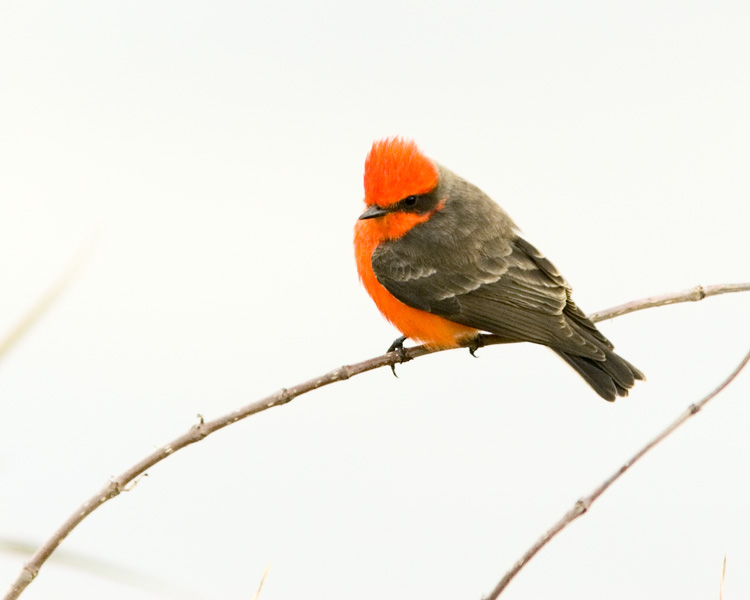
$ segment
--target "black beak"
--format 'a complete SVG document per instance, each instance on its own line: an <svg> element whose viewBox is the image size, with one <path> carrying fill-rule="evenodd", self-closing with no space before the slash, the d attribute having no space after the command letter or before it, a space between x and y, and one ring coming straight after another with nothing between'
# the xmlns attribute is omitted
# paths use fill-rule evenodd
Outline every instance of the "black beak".
<svg viewBox="0 0 750 600"><path fill-rule="evenodd" d="M376 205L373 205L366 210L360 215L359 220L375 218L388 214L387 210Z"/></svg>

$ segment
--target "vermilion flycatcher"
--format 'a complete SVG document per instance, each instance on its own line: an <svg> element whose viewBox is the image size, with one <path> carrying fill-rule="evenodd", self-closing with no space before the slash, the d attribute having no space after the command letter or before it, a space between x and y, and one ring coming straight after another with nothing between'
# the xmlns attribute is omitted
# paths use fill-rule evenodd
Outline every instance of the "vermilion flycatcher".
<svg viewBox="0 0 750 600"><path fill-rule="evenodd" d="M490 332L510 342L530 342L549 346L582 376L598 394L609 401L627 395L636 380L646 379L638 369L613 352L613 346L571 299L571 288L548 259L520 236L511 218L480 189L423 155L412 141L392 137L374 143L365 163L364 183L366 208L355 226L355 255L360 279L384 316L407 337L435 348L457 347L484 332Z"/></svg>

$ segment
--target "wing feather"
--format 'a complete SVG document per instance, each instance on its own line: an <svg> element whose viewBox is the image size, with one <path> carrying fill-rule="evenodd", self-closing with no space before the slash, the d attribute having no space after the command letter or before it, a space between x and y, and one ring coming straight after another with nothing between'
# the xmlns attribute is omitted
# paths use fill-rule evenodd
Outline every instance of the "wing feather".
<svg viewBox="0 0 750 600"><path fill-rule="evenodd" d="M500 335L514 341L527 341L548 345L560 350L600 360L605 359L600 344L611 345L570 299L570 287L551 263L535 248L520 237L511 240L498 236L488 239L480 249L451 248L438 252L416 252L413 246L421 241L405 238L381 245L373 254L372 263L377 279L390 293L406 304L468 326Z"/></svg>

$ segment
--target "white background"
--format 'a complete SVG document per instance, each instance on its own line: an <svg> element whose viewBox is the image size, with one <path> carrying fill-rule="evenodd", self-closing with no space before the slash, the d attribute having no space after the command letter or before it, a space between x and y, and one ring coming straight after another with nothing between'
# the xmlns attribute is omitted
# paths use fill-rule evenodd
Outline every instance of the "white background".
<svg viewBox="0 0 750 600"><path fill-rule="evenodd" d="M66 293L0 364L0 590L14 579L24 559L9 543L39 544L79 505L111 477L191 426L199 413L210 419L281 388L383 352L398 334L379 314L357 281L351 246L352 227L362 208L362 163L373 139L396 134L415 138L426 153L490 193L573 284L578 304L590 312L637 298L693 286L750 280L750 4L740 1L530 2L195 2L7 1L0 3L0 332L7 332L93 237L90 257ZM273 562L260 599L480 598L542 532L645 442L732 371L750 344L750 296L740 294L635 314L601 325L621 353L649 376L628 398L608 405L548 349L526 345L486 348L475 361L466 351L448 352L401 366L397 380L385 368L327 388L226 429L156 466L138 486L95 512L64 543L58 556L82 556L83 563L48 562L23 598L251 598L269 560ZM506 590L506 598L717 598L723 557L729 555L725 598L750 597L750 436L750 371L622 479L583 517L546 547Z"/></svg>

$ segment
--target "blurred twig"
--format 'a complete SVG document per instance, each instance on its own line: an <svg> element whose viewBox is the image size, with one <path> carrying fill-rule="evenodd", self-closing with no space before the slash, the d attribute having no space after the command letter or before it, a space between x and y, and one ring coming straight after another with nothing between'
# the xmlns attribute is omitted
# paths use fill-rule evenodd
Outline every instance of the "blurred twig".
<svg viewBox="0 0 750 600"><path fill-rule="evenodd" d="M120 564L112 563L98 557L59 548L49 560L70 570L75 570L85 574L108 580L130 588L135 592L150 592L149 597L158 597L176 600L198 600L203 597L192 590L175 584L162 578L140 570L131 569ZM17 539L0 538L0 553L7 554L17 554L27 557L32 555L37 548L37 544Z"/></svg>
<svg viewBox="0 0 750 600"><path fill-rule="evenodd" d="M259 584L256 592L253 598L253 600L258 600L261 591L266 578L270 569L271 563L272 562L269 562L264 572Z"/></svg>
<svg viewBox="0 0 750 600"><path fill-rule="evenodd" d="M496 600L514 577L536 553L548 543L555 535L561 531L573 521L588 511L591 506L605 491L643 456L704 407L708 402L719 394L735 379L750 360L750 350L729 376L711 392L696 403L690 405L678 418L643 447L628 461L621 466L618 470L595 489L592 493L578 500L572 508L540 538L524 554L513 566L498 583L494 590L483 600ZM723 593L723 575L722 577L722 595Z"/></svg>
<svg viewBox="0 0 750 600"><path fill-rule="evenodd" d="M92 243L88 242L78 253L65 271L19 321L4 339L0 340L0 359L1 361L11 348L18 342L55 302L74 278L90 251Z"/></svg>
<svg viewBox="0 0 750 600"><path fill-rule="evenodd" d="M201 440L215 432L238 421L276 406L287 404L297 397L324 386L379 368L396 364L439 351L430 350L423 346L405 349L403 354L392 352L351 365L340 367L320 376L277 392L213 420L206 421L202 418L185 433L145 457L109 482L71 514L68 518L38 550L24 566L6 594L5 600L15 600L37 575L41 567L64 539L92 512L125 490L129 483L148 469L178 451ZM701 286L673 294L634 301L622 306L596 313L590 317L596 322L612 318L636 310L680 302L696 301L712 295L750 290L750 283L712 286ZM502 339L487 334L483 340L485 346L503 343Z"/></svg>

